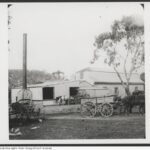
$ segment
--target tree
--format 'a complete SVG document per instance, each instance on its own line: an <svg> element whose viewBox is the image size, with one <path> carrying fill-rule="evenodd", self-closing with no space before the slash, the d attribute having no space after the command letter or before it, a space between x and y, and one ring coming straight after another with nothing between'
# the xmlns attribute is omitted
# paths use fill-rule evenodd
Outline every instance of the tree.
<svg viewBox="0 0 150 150"><path fill-rule="evenodd" d="M100 58L100 54L103 53L105 54L104 63L112 67L120 80L123 87L124 88L127 95L130 95L129 85L132 74L144 65L144 27L143 23L140 18L138 18L134 16L127 16L129 17L124 17L120 20L115 20L111 28L111 31L106 33L106 32L101 34L97 37L96 37L94 45L96 46L96 50L94 52L94 57L91 63L93 63L98 59ZM117 69L122 68L125 75L125 77L126 81L124 82L121 75Z"/></svg>
<svg viewBox="0 0 150 150"><path fill-rule="evenodd" d="M62 80L67 80L67 78L65 78L65 76L63 72L59 71L54 72L52 73L48 73L44 71L36 70L27 70L27 84L38 84L43 83L47 81ZM18 87L22 86L23 82L23 70L21 69L11 69L13 70L9 70L9 89Z"/></svg>
<svg viewBox="0 0 150 150"><path fill-rule="evenodd" d="M64 73L58 70L58 71L52 73L52 79L55 80L64 80Z"/></svg>
<svg viewBox="0 0 150 150"><path fill-rule="evenodd" d="M52 74L44 72L45 71L35 70L27 70L27 83L30 84L37 84L42 83L48 80L52 80ZM23 80L23 70L21 69L12 69L14 70L9 70L9 89L22 86Z"/></svg>

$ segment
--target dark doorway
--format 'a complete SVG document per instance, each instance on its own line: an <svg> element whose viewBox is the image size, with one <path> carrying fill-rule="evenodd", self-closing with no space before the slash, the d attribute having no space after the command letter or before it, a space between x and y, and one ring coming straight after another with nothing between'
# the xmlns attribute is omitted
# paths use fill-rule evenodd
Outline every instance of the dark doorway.
<svg viewBox="0 0 150 150"><path fill-rule="evenodd" d="M44 87L43 90L43 97L44 101L46 99L54 99L54 88L52 87Z"/></svg>
<svg viewBox="0 0 150 150"><path fill-rule="evenodd" d="M70 96L74 97L75 96L78 94L78 88L80 87L70 87Z"/></svg>

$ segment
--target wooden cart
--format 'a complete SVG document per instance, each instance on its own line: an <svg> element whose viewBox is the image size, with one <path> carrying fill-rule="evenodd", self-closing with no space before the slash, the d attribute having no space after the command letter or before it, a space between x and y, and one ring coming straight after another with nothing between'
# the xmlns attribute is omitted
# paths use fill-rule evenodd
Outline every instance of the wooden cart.
<svg viewBox="0 0 150 150"><path fill-rule="evenodd" d="M81 100L81 115L84 116L93 116L93 117L97 115L104 117L108 117L112 116L113 112L113 108L114 100L113 102L114 96L102 96L104 97L83 98Z"/></svg>
<svg viewBox="0 0 150 150"><path fill-rule="evenodd" d="M90 91L89 93L89 97L85 97L81 98L81 115L84 116L89 116L93 117L97 115L100 116L104 117L108 117L112 116L113 112L114 99L114 95L108 95L107 89L90 88L86 89L87 88L83 88L79 90L82 91L84 90L84 94L86 90ZM97 92L97 93L101 93L102 96L97 96L96 94L96 90L100 90L98 91ZM91 96L96 95L96 97L93 97ZM94 93L92 94L90 96L90 93ZM104 95L105 93L106 95L106 96Z"/></svg>
<svg viewBox="0 0 150 150"><path fill-rule="evenodd" d="M17 94L17 102L11 104L9 109L9 113L10 119L12 118L21 119L25 119L23 120L30 119L34 119L39 118L40 114L40 109L39 109L35 111L35 107L32 102L32 92L28 89L21 89Z"/></svg>

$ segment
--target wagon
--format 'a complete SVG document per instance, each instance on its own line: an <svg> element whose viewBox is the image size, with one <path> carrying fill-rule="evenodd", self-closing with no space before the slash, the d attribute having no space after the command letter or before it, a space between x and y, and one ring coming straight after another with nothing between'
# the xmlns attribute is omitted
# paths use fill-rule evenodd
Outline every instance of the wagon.
<svg viewBox="0 0 150 150"><path fill-rule="evenodd" d="M35 111L35 109L33 105L31 104L30 103L30 102L26 100L26 104L24 101L23 103L20 101L13 103L10 105L9 113L10 119L15 119L13 118L20 119L24 119L22 120L31 119L38 119L40 115L40 109L37 111Z"/></svg>
<svg viewBox="0 0 150 150"><path fill-rule="evenodd" d="M32 102L32 92L28 89L20 89L22 90L18 91L17 96L17 100L16 102L11 104L9 108L9 113L10 119L12 118L21 119L19 118L24 119L32 119L39 118L40 113L40 109L39 108L36 112L35 109L35 108ZM15 117L12 117L13 116Z"/></svg>
<svg viewBox="0 0 150 150"><path fill-rule="evenodd" d="M114 106L115 104L114 99L115 95L108 95L108 89L104 89L92 88L89 89L84 88L80 89L80 91L84 91L84 92L88 93L87 91L89 91L89 96L87 97L88 96L81 98L81 106L80 111L81 109L81 115L84 116L89 116L93 117L97 115L97 116L108 117L112 116L112 115L114 111ZM97 95L96 95L96 92L101 94ZM95 98L94 96L95 94ZM101 95L103 96L100 96Z"/></svg>

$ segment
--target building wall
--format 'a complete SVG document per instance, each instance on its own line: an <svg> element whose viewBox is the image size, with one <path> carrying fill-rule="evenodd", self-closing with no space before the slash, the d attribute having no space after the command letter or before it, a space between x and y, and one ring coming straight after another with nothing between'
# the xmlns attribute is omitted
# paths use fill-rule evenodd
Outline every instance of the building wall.
<svg viewBox="0 0 150 150"><path fill-rule="evenodd" d="M109 95L109 90L107 89L83 89L85 90L80 90L80 93L83 95L87 94L88 95L91 97L100 97ZM100 88L101 88L101 87L100 86Z"/></svg>
<svg viewBox="0 0 150 150"><path fill-rule="evenodd" d="M35 88L28 88L31 90L32 94L32 100L43 100L43 96L42 89L41 87L37 87Z"/></svg>
<svg viewBox="0 0 150 150"><path fill-rule="evenodd" d="M79 87L90 87L93 86L89 83L85 81L83 81L79 83Z"/></svg>
<svg viewBox="0 0 150 150"><path fill-rule="evenodd" d="M78 72L75 74L75 80L81 80L81 75L80 74L82 73Z"/></svg>
<svg viewBox="0 0 150 150"><path fill-rule="evenodd" d="M38 88L28 88L31 90L32 94L32 100L42 100L43 98L42 92L42 88L40 87L41 88L36 87ZM16 102L18 92L22 89L13 89L11 90L12 94L11 95L12 103Z"/></svg>
<svg viewBox="0 0 150 150"><path fill-rule="evenodd" d="M20 89L12 89L11 92L11 102L13 103L17 101L17 93L18 93Z"/></svg>
<svg viewBox="0 0 150 150"><path fill-rule="evenodd" d="M91 75L91 72L93 75L93 72L88 71L84 70L85 71L77 72L75 75L76 80L85 80L89 81L86 79L89 79L89 75Z"/></svg>
<svg viewBox="0 0 150 150"><path fill-rule="evenodd" d="M74 82L69 82L52 85L48 86L50 87L54 87L54 100L45 100L43 103L43 105L47 105L56 104L55 98L59 96L64 96L65 98L69 98L70 96L70 87L87 87L92 87L92 86L92 85L85 81L80 81L82 82L76 81ZM124 89L121 84L113 84L109 83L111 84L98 84L93 86L93 87L99 88L102 89L106 88L106 90L87 90L86 93L90 95L92 97L97 97L105 95L114 94L114 90L117 86L119 90L119 95L123 97L124 95L125 97L125 93ZM31 92L32 90L32 99L35 101L43 101L43 92L42 87L33 87L35 88L30 88ZM17 94L20 89L12 89L11 92L12 103L16 102L16 100ZM139 90L144 90L144 85L130 85L130 89L132 93L137 86Z"/></svg>
<svg viewBox="0 0 150 150"><path fill-rule="evenodd" d="M76 81L72 81L74 82L69 82L51 85L47 86L48 87L54 87L54 99L59 96L64 96L65 98L69 98L70 96L70 87L78 87L82 86L80 87L92 86L88 83L83 81L84 82ZM31 90L32 94L32 100L37 101L39 101L43 100L43 87L30 87L29 89ZM16 102L16 100L17 94L20 89L12 89L12 102ZM54 103L52 104L56 103L52 100L48 101L47 99L44 103L46 106L49 103Z"/></svg>
<svg viewBox="0 0 150 150"><path fill-rule="evenodd" d="M114 92L115 87L118 87L119 92L119 96L124 97L126 95L125 92L125 91L121 84L111 85L113 84L98 84L100 85L95 85L95 87L104 88L108 88L109 89L109 93L110 95L115 93ZM133 92L136 86L137 87L138 87L139 90L144 90L144 85L130 85L130 91Z"/></svg>
<svg viewBox="0 0 150 150"><path fill-rule="evenodd" d="M54 86L55 96L55 98L59 96L64 96L65 98L69 98L70 96L70 87L87 87L92 86L90 84L84 81L82 82L78 81L74 81L76 82L70 82L62 84L58 84Z"/></svg>
<svg viewBox="0 0 150 150"><path fill-rule="evenodd" d="M77 72L76 75L76 79L80 80L81 78L80 79L81 75L80 76L81 72L83 72L85 73L82 73L83 79L89 82L94 84L94 80L95 81L98 79L96 78L101 76L101 79L100 79L102 82L104 77L104 80L106 80L105 77L102 76L100 72L98 71L93 71L83 70L85 71ZM107 88L109 89L109 93L112 94L114 94L114 88L117 87L118 87L119 91L119 95L123 97L124 96L126 95L124 89L121 84L111 84L111 79L109 79L108 84L102 84L94 85L95 87L102 88ZM135 87L138 87L139 90L144 90L144 85L140 84L133 84L135 85L130 85L130 91L132 92L134 91ZM95 92L98 92L94 95L99 96L100 94L100 90ZM119 78L118 81L119 82L120 82ZM113 76L114 78L114 73ZM109 83L110 81L110 85Z"/></svg>
<svg viewBox="0 0 150 150"><path fill-rule="evenodd" d="M91 77L99 75L100 74L96 74L99 72L94 72L84 71L83 78L88 81L89 81Z"/></svg>

